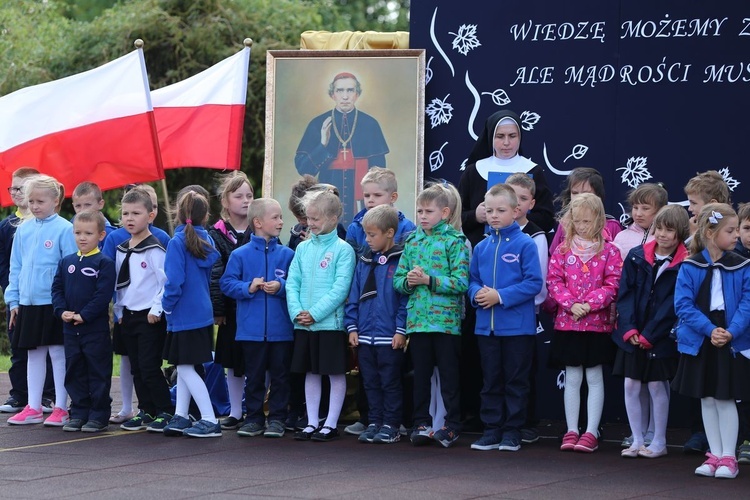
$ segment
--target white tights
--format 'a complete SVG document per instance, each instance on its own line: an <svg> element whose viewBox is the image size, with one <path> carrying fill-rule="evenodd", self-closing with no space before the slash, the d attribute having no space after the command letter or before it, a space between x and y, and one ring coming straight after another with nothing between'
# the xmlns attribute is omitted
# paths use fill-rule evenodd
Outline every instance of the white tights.
<svg viewBox="0 0 750 500"><path fill-rule="evenodd" d="M204 381L196 371L193 365L182 364L177 366L176 414L184 418L188 418L190 400L191 396L195 401L201 414L201 419L209 421L213 423L217 423L210 397Z"/></svg>
<svg viewBox="0 0 750 500"><path fill-rule="evenodd" d="M344 373L339 375L329 375L330 383L329 411L324 426L336 429L346 393L346 381ZM306 405L308 417L308 425L317 428L319 423L319 410L322 388L322 375L307 372L305 379L305 391ZM327 429L323 429L319 432L326 434L331 431Z"/></svg>
<svg viewBox="0 0 750 500"><path fill-rule="evenodd" d="M737 409L735 401L731 400L720 400L710 397L705 398L701 398L701 406L704 426L711 453L717 457L735 457L735 449L739 426Z"/></svg>
<svg viewBox="0 0 750 500"><path fill-rule="evenodd" d="M245 380L244 376L234 376L236 375L233 369L229 368L227 371L226 379L230 404L230 416L238 419L238 420L242 418L242 400L245 388Z"/></svg>
<svg viewBox="0 0 750 500"><path fill-rule="evenodd" d="M587 412L588 418L586 431L598 437L598 429L603 409L604 399L604 387L602 365L584 369L588 388ZM564 406L568 431L578 432L578 424L580 412L580 391L583 379L583 366L566 366L566 373L564 395Z"/></svg>
<svg viewBox="0 0 750 500"><path fill-rule="evenodd" d="M625 392L625 404L633 438L632 448L640 448L644 443L644 427L648 425L648 419L643 417L645 413L650 413L654 421L654 437L648 449L657 452L663 450L666 445L666 431L669 403L669 394L663 381L649 382L645 384L638 380L625 378L624 386ZM648 398L644 404L642 396L644 389L647 389ZM652 411L648 412L650 402L652 406Z"/></svg>
<svg viewBox="0 0 750 500"><path fill-rule="evenodd" d="M43 389L46 376L46 366L47 354L49 354L51 360L56 397L55 406L67 410L67 392L64 385L65 373L65 355L64 346L60 345L52 345L48 346L40 346L34 349L28 349L27 379L28 391L28 406L37 410L41 408Z"/></svg>

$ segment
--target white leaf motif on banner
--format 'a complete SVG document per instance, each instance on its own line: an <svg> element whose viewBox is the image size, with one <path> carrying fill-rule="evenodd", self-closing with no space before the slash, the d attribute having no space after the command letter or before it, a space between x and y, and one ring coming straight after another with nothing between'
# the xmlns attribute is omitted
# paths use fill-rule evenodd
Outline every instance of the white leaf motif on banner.
<svg viewBox="0 0 750 500"><path fill-rule="evenodd" d="M582 144L577 144L572 150L571 154L566 157L563 161L565 162L572 157L577 160L579 160L583 158L587 152L589 148Z"/></svg>
<svg viewBox="0 0 750 500"><path fill-rule="evenodd" d="M511 100L504 89L497 89L493 92L482 92L482 95L490 95L494 103L499 106L505 106L511 103Z"/></svg>
<svg viewBox="0 0 750 500"><path fill-rule="evenodd" d="M430 170L433 172L437 170L442 166L444 162L444 158L442 150L449 142L445 142L438 150L432 152L429 157Z"/></svg>
<svg viewBox="0 0 750 500"><path fill-rule="evenodd" d="M432 129L441 124L448 124L452 117L453 106L446 101L450 94L448 93L443 100L437 98L433 98L430 104L426 107L425 112L430 117Z"/></svg>
<svg viewBox="0 0 750 500"><path fill-rule="evenodd" d="M557 377L557 385L558 389L562 389L561 390L565 388L566 376L565 370L561 370Z"/></svg>
<svg viewBox="0 0 750 500"><path fill-rule="evenodd" d="M546 143L543 143L543 155L547 168L553 173L560 176L568 176L573 170L566 170L568 171L556 169L550 162L548 157Z"/></svg>
<svg viewBox="0 0 750 500"><path fill-rule="evenodd" d="M448 33L455 36L451 47L463 55L467 55L469 51L481 45L476 36L477 25L470 24L466 25L461 25L459 28L458 33L450 32Z"/></svg>
<svg viewBox="0 0 750 500"><path fill-rule="evenodd" d="M425 70L425 85L429 84L431 80L433 75L433 71L430 65L434 57L430 57L427 63Z"/></svg>
<svg viewBox="0 0 750 500"><path fill-rule="evenodd" d="M449 67L451 71L452 76L455 76L455 71L451 61L446 54L440 45L437 39L435 32L435 24L437 13L438 8L436 7L434 11L430 26L430 37L436 49L446 62Z"/></svg>
<svg viewBox="0 0 750 500"><path fill-rule="evenodd" d="M472 108L467 126L469 135L471 136L473 140L477 140L478 136L474 131L474 124L479 110L481 105L481 97L479 93L471 81L468 70L467 69L465 76L465 83L467 88L474 98L474 104Z"/></svg>
<svg viewBox="0 0 750 500"><path fill-rule="evenodd" d="M729 189L733 192L737 186L741 183L730 175L729 167L725 167L718 171L722 176Z"/></svg>
<svg viewBox="0 0 750 500"><path fill-rule="evenodd" d="M528 131L533 130L535 124L537 124L541 117L538 113L527 111L523 111L520 116L522 122L522 126L523 130Z"/></svg>
<svg viewBox="0 0 750 500"><path fill-rule="evenodd" d="M646 166L647 164L647 157L630 157L627 161L626 166L615 169L616 171L623 170L621 177L621 182L627 184L629 187L634 189L647 180L653 178Z"/></svg>
<svg viewBox="0 0 750 500"><path fill-rule="evenodd" d="M536 333L539 334L545 331L543 326L542 325L539 321L536 329Z"/></svg>
<svg viewBox="0 0 750 500"><path fill-rule="evenodd" d="M619 216L619 220L620 224L624 226L626 222L630 219L630 215L627 211L623 205L623 204L618 202L618 204L622 210L622 214Z"/></svg>
<svg viewBox="0 0 750 500"><path fill-rule="evenodd" d="M465 158L462 162L460 166L460 171L464 171L466 167L466 165L468 158Z"/></svg>

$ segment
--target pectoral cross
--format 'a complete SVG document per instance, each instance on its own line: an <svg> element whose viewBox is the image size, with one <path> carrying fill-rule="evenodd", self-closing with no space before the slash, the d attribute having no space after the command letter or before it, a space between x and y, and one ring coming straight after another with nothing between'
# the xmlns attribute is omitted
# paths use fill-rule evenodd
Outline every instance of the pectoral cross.
<svg viewBox="0 0 750 500"><path fill-rule="evenodd" d="M347 152L346 145L344 144L342 144L343 148L342 151L343 155L343 159L346 160L346 156Z"/></svg>

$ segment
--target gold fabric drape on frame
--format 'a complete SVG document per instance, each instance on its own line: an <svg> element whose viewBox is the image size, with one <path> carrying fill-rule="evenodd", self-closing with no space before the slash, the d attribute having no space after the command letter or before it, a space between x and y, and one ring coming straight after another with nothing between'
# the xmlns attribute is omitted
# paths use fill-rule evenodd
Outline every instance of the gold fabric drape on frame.
<svg viewBox="0 0 750 500"><path fill-rule="evenodd" d="M304 31L301 36L300 47L303 50L356 50L379 49L409 49L409 33L401 31L397 32L353 31L332 32L331 31Z"/></svg>

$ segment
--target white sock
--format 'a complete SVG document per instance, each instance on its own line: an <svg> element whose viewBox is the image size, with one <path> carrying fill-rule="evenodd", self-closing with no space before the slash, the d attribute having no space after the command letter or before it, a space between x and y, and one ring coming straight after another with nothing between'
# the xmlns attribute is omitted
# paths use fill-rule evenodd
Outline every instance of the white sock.
<svg viewBox="0 0 750 500"><path fill-rule="evenodd" d="M127 415L132 413L133 409L133 394L134 390L133 377L131 371L131 366L129 356L123 355L120 358L120 386L122 398L122 408L119 413L119 415Z"/></svg>
<svg viewBox="0 0 750 500"><path fill-rule="evenodd" d="M648 446L649 450L657 452L663 450L666 446L666 431L668 419L669 405L669 395L666 387L663 381L655 381L647 384L652 405L652 415L654 423L653 436L652 443Z"/></svg>
<svg viewBox="0 0 750 500"><path fill-rule="evenodd" d="M240 420L242 417L242 399L244 394L245 384L244 376L236 377L233 369L229 368L227 371L227 378L226 376L230 406L230 416Z"/></svg>
<svg viewBox="0 0 750 500"><path fill-rule="evenodd" d="M175 411L175 415L185 418L189 418L189 412L190 394L183 377L179 377L179 372L176 380Z"/></svg>
<svg viewBox="0 0 750 500"><path fill-rule="evenodd" d="M583 378L583 367L579 366L566 366L565 372L564 404L566 420L568 431L579 432L578 428L580 409L580 391Z"/></svg>
<svg viewBox="0 0 750 500"><path fill-rule="evenodd" d="M48 349L51 361L53 372L53 380L55 388L55 395L56 397L55 406L63 409L67 411L67 392L64 385L66 368L65 351L63 345L50 345Z"/></svg>
<svg viewBox="0 0 750 500"><path fill-rule="evenodd" d="M722 445L722 456L736 458L736 445L739 427L738 414L735 400L715 400L720 423L719 428Z"/></svg>
<svg viewBox="0 0 750 500"><path fill-rule="evenodd" d="M588 388L587 410L588 414L587 430L586 431L598 437L598 429L601 419L604 402L604 387L602 366L600 365L590 368L586 368L586 377Z"/></svg>
<svg viewBox="0 0 750 500"><path fill-rule="evenodd" d="M630 448L638 449L644 444L643 429L643 404L642 391L643 385L641 381L626 377L624 383L624 393L625 405L633 439L633 443Z"/></svg>
<svg viewBox="0 0 750 500"><path fill-rule="evenodd" d="M653 430L652 424L653 420L653 416L651 410L650 394L649 393L647 384L641 384L641 387L639 395L641 406L641 427L644 437L649 430Z"/></svg>
<svg viewBox="0 0 750 500"><path fill-rule="evenodd" d="M48 351L47 346L41 346L27 351L28 355L27 368L28 406L33 409L41 411L41 403L44 384L46 376L46 360Z"/></svg>
<svg viewBox="0 0 750 500"><path fill-rule="evenodd" d="M321 375L311 373L307 371L305 379L305 396L308 419L308 425L317 429L319 425L319 409L321 397L322 385L322 379Z"/></svg>
<svg viewBox="0 0 750 500"><path fill-rule="evenodd" d="M716 399L711 397L701 398L701 406L704 428L711 453L719 458L723 456L723 450L719 420L719 416L716 403Z"/></svg>
<svg viewBox="0 0 750 500"><path fill-rule="evenodd" d="M330 393L328 414L324 425L335 429L337 426L339 416L342 409L346 393L346 381L344 373L339 375L329 375L331 389ZM326 433L331 432L327 429L322 429L321 433Z"/></svg>
<svg viewBox="0 0 750 500"><path fill-rule="evenodd" d="M204 381L197 373L193 365L182 364L177 366L178 381L182 378L188 393L188 397L192 396L196 403L201 414L201 419L214 423L218 422L213 409L208 391ZM178 385L178 394L181 387Z"/></svg>

